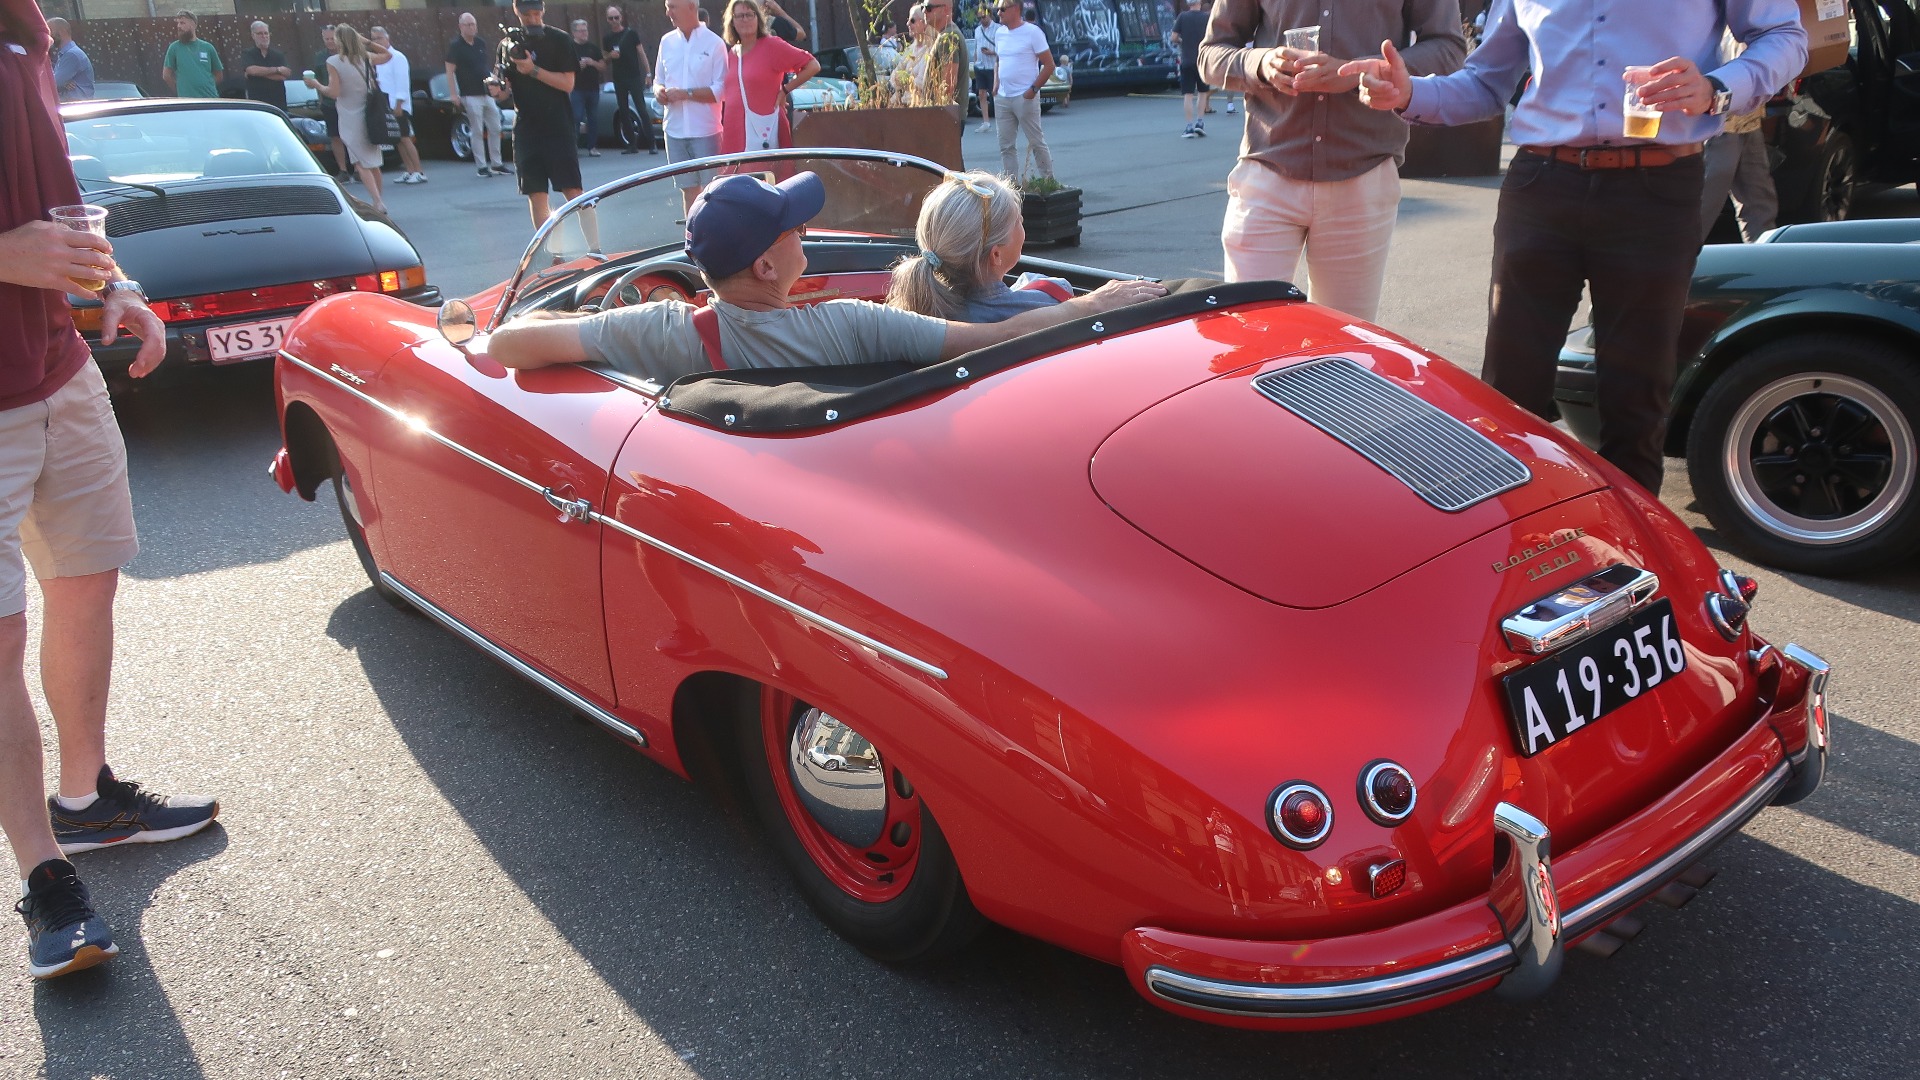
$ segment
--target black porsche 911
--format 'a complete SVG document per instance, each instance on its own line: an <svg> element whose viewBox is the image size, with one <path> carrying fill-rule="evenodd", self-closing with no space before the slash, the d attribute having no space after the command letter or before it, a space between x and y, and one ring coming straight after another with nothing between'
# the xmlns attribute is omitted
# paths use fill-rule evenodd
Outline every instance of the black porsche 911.
<svg viewBox="0 0 1920 1080"><path fill-rule="evenodd" d="M318 165L283 113L260 103L226 100L143 99L68 103L62 107L70 157L85 200L108 208L106 229L123 272L141 282L154 310L167 326L168 363L161 372L271 358L296 314L324 296L347 291L383 292L426 305L439 302L439 288L428 283L420 255L398 228L365 204L348 196ZM125 373L138 345L127 338L102 347L98 301L75 299L75 319L111 382Z"/></svg>

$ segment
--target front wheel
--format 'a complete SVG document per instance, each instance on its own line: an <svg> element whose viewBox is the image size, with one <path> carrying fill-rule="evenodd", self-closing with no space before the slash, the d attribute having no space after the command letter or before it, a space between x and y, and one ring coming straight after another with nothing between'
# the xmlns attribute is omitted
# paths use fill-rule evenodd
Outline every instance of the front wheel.
<svg viewBox="0 0 1920 1080"><path fill-rule="evenodd" d="M462 161L471 160L473 156L471 131L468 119L464 114L453 116L449 130L449 150L453 158Z"/></svg>
<svg viewBox="0 0 1920 1080"><path fill-rule="evenodd" d="M1858 163L1853 143L1847 135L1835 132L1832 136L1809 198L1809 218L1815 221L1844 221L1851 212L1855 185L1858 181Z"/></svg>
<svg viewBox="0 0 1920 1080"><path fill-rule="evenodd" d="M333 481L337 502L350 543L357 558L377 595L391 605L409 613L417 613L416 609L401 595L383 581L366 537L361 510L345 469L342 465L335 472Z"/></svg>
<svg viewBox="0 0 1920 1080"><path fill-rule="evenodd" d="M869 955L888 962L903 963L936 959L963 947L985 923L969 900L957 865L942 832L907 776L887 764L865 737L838 718L780 692L763 687L754 713L741 717L737 740L751 803L807 903L830 928ZM847 764L829 770L808 751L839 756Z"/></svg>
<svg viewBox="0 0 1920 1080"><path fill-rule="evenodd" d="M1920 421L1920 370L1909 357L1880 342L1837 335L1803 335L1772 342L1737 360L1706 392L1688 431L1687 456L1690 478L1704 511L1731 548L1763 564L1821 575L1858 574L1920 551L1920 499L1916 499L1916 423Z"/></svg>

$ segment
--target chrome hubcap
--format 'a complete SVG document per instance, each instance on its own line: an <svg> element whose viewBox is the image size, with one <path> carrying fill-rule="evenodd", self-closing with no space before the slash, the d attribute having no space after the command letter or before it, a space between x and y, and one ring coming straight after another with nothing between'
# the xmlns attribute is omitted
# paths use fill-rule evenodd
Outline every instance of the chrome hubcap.
<svg viewBox="0 0 1920 1080"><path fill-rule="evenodd" d="M794 727L787 762L799 800L809 815L829 834L851 847L869 847L879 842L887 821L887 793L884 766L876 749L862 735L818 708L809 708Z"/></svg>
<svg viewBox="0 0 1920 1080"><path fill-rule="evenodd" d="M1845 376L1815 372L1783 378L1761 389L1733 416L1723 449L1723 463L1732 494L1743 512L1766 532L1796 543L1824 546L1856 541L1883 526L1912 497L1916 468L1914 431L1908 419L1894 403L1872 385Z"/></svg>

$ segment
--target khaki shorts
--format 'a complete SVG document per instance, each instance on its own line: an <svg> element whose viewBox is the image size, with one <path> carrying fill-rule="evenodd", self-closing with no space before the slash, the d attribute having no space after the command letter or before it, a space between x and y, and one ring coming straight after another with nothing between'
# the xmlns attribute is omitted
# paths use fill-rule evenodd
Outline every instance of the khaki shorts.
<svg viewBox="0 0 1920 1080"><path fill-rule="evenodd" d="M99 367L90 360L50 399L0 412L0 618L26 610L24 555L39 579L85 576L123 567L138 553L124 446Z"/></svg>

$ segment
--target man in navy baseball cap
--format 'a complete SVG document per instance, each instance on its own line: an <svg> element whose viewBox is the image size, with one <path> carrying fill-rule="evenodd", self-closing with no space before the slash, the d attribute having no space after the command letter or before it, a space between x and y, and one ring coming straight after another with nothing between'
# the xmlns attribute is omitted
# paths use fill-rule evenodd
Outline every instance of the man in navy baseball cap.
<svg viewBox="0 0 1920 1080"><path fill-rule="evenodd" d="M754 176L730 175L711 182L694 202L687 215L686 248L693 260L702 268L711 283L748 269L787 233L804 225L823 210L825 199L824 187L816 173L802 172L776 185Z"/></svg>

